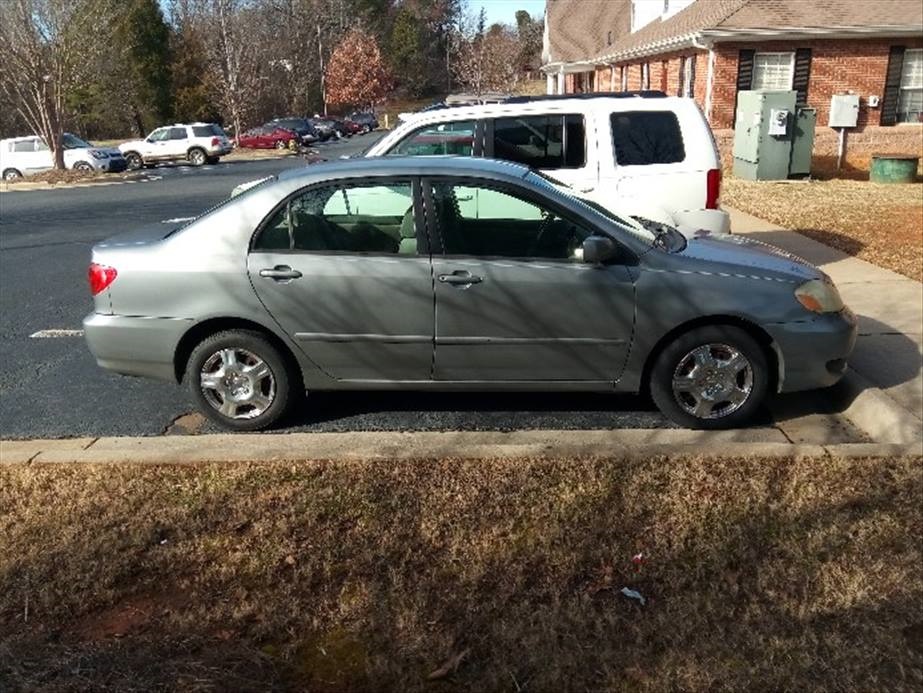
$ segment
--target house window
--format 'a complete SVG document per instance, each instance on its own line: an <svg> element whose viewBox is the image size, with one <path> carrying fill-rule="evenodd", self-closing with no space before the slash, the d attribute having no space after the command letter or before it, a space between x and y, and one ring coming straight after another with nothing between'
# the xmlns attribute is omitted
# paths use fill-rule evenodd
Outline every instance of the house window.
<svg viewBox="0 0 923 693"><path fill-rule="evenodd" d="M641 88L645 90L650 90L650 63L643 63L641 67Z"/></svg>
<svg viewBox="0 0 923 693"><path fill-rule="evenodd" d="M679 90L678 95L684 97L692 97L694 89L694 65L695 57L683 56L680 60Z"/></svg>
<svg viewBox="0 0 923 693"><path fill-rule="evenodd" d="M795 52L769 52L761 53L757 52L754 56L752 90L791 90L793 85Z"/></svg>
<svg viewBox="0 0 923 693"><path fill-rule="evenodd" d="M627 91L628 85L628 70L627 66L620 66L620 87L621 91Z"/></svg>
<svg viewBox="0 0 923 693"><path fill-rule="evenodd" d="M923 118L923 49L910 49L905 51L903 61L900 85L900 92L897 118L899 122L920 122Z"/></svg>

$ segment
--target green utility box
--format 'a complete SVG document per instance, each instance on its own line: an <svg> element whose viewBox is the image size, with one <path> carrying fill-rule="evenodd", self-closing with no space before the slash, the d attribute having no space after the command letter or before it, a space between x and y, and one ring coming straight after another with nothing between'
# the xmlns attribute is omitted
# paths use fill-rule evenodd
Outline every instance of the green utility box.
<svg viewBox="0 0 923 693"><path fill-rule="evenodd" d="M736 177L751 180L781 180L793 175L805 175L810 173L816 115L815 109L796 109L796 91L740 91L738 95L733 152L734 162L733 170Z"/></svg>

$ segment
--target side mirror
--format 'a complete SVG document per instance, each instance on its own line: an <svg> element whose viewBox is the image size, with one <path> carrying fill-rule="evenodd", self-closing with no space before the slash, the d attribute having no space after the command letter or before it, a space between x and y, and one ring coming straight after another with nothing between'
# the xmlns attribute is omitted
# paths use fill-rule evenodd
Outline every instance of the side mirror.
<svg viewBox="0 0 923 693"><path fill-rule="evenodd" d="M591 236L584 240L582 245L583 261L588 264L602 264L614 257L616 253L616 246L613 240L607 237L601 236Z"/></svg>

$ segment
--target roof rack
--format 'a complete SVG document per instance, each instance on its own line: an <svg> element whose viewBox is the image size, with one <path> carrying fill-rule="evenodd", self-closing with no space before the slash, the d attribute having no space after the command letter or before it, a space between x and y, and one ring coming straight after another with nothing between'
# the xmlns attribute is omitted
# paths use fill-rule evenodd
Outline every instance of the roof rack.
<svg viewBox="0 0 923 693"><path fill-rule="evenodd" d="M546 101L570 99L620 98L666 98L668 94L659 90L640 90L636 91L598 92L529 96L514 96L505 100L504 103L525 103L535 101Z"/></svg>

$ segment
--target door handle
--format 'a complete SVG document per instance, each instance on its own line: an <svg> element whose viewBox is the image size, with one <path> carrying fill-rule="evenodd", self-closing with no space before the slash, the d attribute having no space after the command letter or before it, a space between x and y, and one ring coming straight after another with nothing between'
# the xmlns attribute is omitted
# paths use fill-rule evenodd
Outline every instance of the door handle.
<svg viewBox="0 0 923 693"><path fill-rule="evenodd" d="M452 285L468 286L469 285L479 283L483 281L481 277L473 275L467 271L458 270L450 274L442 274L437 277L440 282Z"/></svg>
<svg viewBox="0 0 923 693"><path fill-rule="evenodd" d="M262 277L270 278L278 281L283 280L290 280L302 277L302 273L300 271L294 270L290 267L285 265L278 265L273 268L260 270L259 275Z"/></svg>

